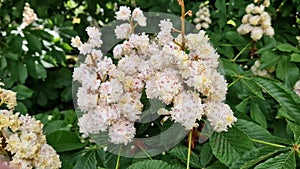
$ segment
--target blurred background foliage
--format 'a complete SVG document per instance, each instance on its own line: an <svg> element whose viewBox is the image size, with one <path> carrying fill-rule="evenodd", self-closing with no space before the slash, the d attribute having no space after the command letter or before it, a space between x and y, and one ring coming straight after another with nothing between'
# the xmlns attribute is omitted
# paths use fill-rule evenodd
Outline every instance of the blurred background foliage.
<svg viewBox="0 0 300 169"><path fill-rule="evenodd" d="M72 96L72 72L78 56L78 51L70 46L71 37L78 35L84 41L88 40L84 29L88 26L96 26L101 27L114 20L114 13L122 4L132 7L139 7L146 12L162 12L180 16L180 8L175 0L52 0L48 1L32 0L0 0L0 78L5 84L5 88L11 89L17 92L18 106L15 110L23 114L27 113L34 115L44 123L46 135L50 142L61 155L63 162L63 168L112 168L115 156L105 153L95 145L79 138L76 115L74 111ZM211 0L207 1L185 0L186 8L196 13L201 2L208 2L211 13L212 22L207 32L213 45L221 56L219 69L225 75L230 86L227 96L227 101L231 106L238 118L254 122L274 135L283 138L291 138L291 132L287 128L286 119L293 120L293 115L299 115L300 108L291 109L284 99L288 92L292 91L294 85L299 79L300 55L299 42L295 37L300 35L300 0L271 0L271 5L267 10L272 18L272 25L276 31L273 38L265 37L258 41L254 49L250 36L240 36L236 30L241 23L241 19L245 13L245 6L253 2L249 0ZM260 60L261 64L260 68L269 70L272 79L276 80L277 88L284 87L282 95L275 96L265 91L269 86L264 86L270 81L264 82L251 78L253 74L250 69L256 60ZM22 11L27 1L40 19L20 31L18 28L22 22ZM214 157L208 144L202 144L196 147L195 153L201 154L200 148L205 147L205 151L210 157L202 162L201 166L193 166L194 168L210 166L217 168L227 168ZM162 156L156 157L168 161L173 161L180 166L182 162L178 162L174 157L178 158L175 149L168 157ZM125 168L137 160L126 160L120 161ZM295 103L299 103L297 98L292 94ZM186 18L192 23L194 16Z"/></svg>

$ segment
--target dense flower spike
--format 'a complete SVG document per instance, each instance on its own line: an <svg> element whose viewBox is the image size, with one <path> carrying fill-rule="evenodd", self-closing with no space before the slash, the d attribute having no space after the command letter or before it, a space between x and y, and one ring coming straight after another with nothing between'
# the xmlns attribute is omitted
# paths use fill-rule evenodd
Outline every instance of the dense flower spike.
<svg viewBox="0 0 300 169"><path fill-rule="evenodd" d="M160 109L157 113L169 116L175 121L183 125L186 130L190 130L194 127L197 127L197 120L201 120L203 115L207 117L214 129L219 132L226 131L236 120L229 106L223 103L227 90L227 84L225 79L217 70L219 56L214 48L210 45L208 36L205 35L205 31L201 31L196 34L189 34L185 36L187 54L181 47L181 35L174 38L171 31L175 30L170 19L161 20L159 24L160 32L158 32L156 38L151 38L144 33L135 34L133 25L145 26L146 19L140 9L136 8L132 13L128 7L122 6L116 13L117 20L122 20L129 21L116 26L115 33L117 39L125 39L122 43L115 46L113 50L113 57L117 62L106 56L102 57L101 51L97 52L101 57L94 58L91 52L99 47L95 43L91 43L91 39L96 37L90 34L97 34L98 41L100 42L101 33L88 33L90 38L87 43L82 43L78 37L73 38L72 45L80 50L80 53L87 55L85 61L78 67L74 69L73 80L82 83L77 92L77 105L85 113L79 119L80 132L87 136L91 134L97 134L104 131L108 131L109 141L115 144L127 144L133 140L136 130L134 126L134 122L140 119L144 104L140 101L143 91L146 95L147 99L158 99L164 104L172 106L170 109ZM93 32L98 30L91 28L86 29Z"/></svg>
<svg viewBox="0 0 300 169"><path fill-rule="evenodd" d="M13 110L16 105L16 93L0 88L0 101L1 99L0 107L4 102L10 110L0 110L0 146L1 150L0 155L1 161L5 161L8 166L16 169L49 168L57 169L61 167L61 163L57 154L53 148L46 143L46 138L43 132L43 124L28 115L24 116L19 114L20 113L13 114ZM10 154L10 157L5 155Z"/></svg>
<svg viewBox="0 0 300 169"><path fill-rule="evenodd" d="M264 3L256 6L256 5L252 3L247 6L245 10L246 10L246 14L243 16L242 20L242 24L237 28L238 33L243 35L246 34L250 33L251 34L251 38L255 41L257 41L262 38L263 34L272 37L275 33L273 28L271 25L271 19L270 15L266 12L264 11L266 6L267 8L270 4L269 0L265 0ZM259 1L255 1L256 4Z"/></svg>
<svg viewBox="0 0 300 169"><path fill-rule="evenodd" d="M210 11L207 4L203 3L200 3L199 8L199 9L196 13L195 15L197 16L193 20L196 25L196 29L198 30L203 29L208 29L210 24L211 24L212 20L211 22L210 15Z"/></svg>

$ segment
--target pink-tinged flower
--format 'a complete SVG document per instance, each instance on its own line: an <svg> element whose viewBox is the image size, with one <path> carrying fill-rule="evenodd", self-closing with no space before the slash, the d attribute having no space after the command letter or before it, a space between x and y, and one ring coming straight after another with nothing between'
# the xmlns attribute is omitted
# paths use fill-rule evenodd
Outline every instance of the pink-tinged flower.
<svg viewBox="0 0 300 169"><path fill-rule="evenodd" d="M114 14L116 14L116 19L119 20L125 20L123 21L129 20L131 15L131 11L129 7L124 6L120 6L119 11L118 11Z"/></svg>
<svg viewBox="0 0 300 169"><path fill-rule="evenodd" d="M131 29L131 25L128 23L123 23L123 24L116 26L115 30L115 34L117 39L125 39L129 38L130 34L132 30Z"/></svg>
<svg viewBox="0 0 300 169"><path fill-rule="evenodd" d="M124 120L120 119L110 127L109 128L109 138L111 143L118 144L122 144L126 145L130 142L131 142L134 137L136 130L133 122L131 122Z"/></svg>
<svg viewBox="0 0 300 169"><path fill-rule="evenodd" d="M207 102L203 105L205 105L204 110L208 120L209 121L211 126L213 127L214 131L220 132L227 131L229 127L232 127L232 124L238 120L236 119L238 118L234 117L233 112L229 106L227 104L218 102Z"/></svg>

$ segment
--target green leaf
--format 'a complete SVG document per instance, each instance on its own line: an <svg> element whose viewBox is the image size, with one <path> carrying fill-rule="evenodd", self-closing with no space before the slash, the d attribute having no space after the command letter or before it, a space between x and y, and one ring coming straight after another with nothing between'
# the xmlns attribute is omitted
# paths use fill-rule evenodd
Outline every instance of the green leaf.
<svg viewBox="0 0 300 169"><path fill-rule="evenodd" d="M18 59L19 55L9 52L8 52L4 54L5 57L10 60L14 61L18 61Z"/></svg>
<svg viewBox="0 0 300 169"><path fill-rule="evenodd" d="M127 169L172 169L172 166L170 165L166 162L159 160L145 160L143 161L139 161L128 167Z"/></svg>
<svg viewBox="0 0 300 169"><path fill-rule="evenodd" d="M28 113L28 110L24 103L20 101L17 101L17 106L15 107L15 111L20 112L20 113L26 115L24 114Z"/></svg>
<svg viewBox="0 0 300 169"><path fill-rule="evenodd" d="M252 119L259 124L265 129L267 128L267 123L265 115L264 115L259 106L259 105L254 102L251 102L250 116L251 118Z"/></svg>
<svg viewBox="0 0 300 169"><path fill-rule="evenodd" d="M282 56L276 68L276 75L279 79L283 80L288 87L292 87L299 78L299 70L295 63L288 61L290 60L288 56Z"/></svg>
<svg viewBox="0 0 300 169"><path fill-rule="evenodd" d="M281 51L284 52L290 52L294 51L297 52L297 49L291 45L286 43L278 45L277 44L276 48Z"/></svg>
<svg viewBox="0 0 300 169"><path fill-rule="evenodd" d="M24 64L25 63L19 62L18 63L18 75L19 81L23 84L24 84L28 76L27 69Z"/></svg>
<svg viewBox="0 0 300 169"><path fill-rule="evenodd" d="M71 127L72 126L68 126L68 124L63 120L55 120L55 121L48 123L47 124L46 126L45 124L44 130L46 135L48 135L56 131L60 130L64 130L69 131Z"/></svg>
<svg viewBox="0 0 300 169"><path fill-rule="evenodd" d="M296 164L295 155L293 151L291 151L287 153L283 153L273 158L271 158L255 167L255 169L294 169L296 168Z"/></svg>
<svg viewBox="0 0 300 169"><path fill-rule="evenodd" d="M296 53L292 53L294 54L291 54L291 60L290 61L296 62L300 62L300 54Z"/></svg>
<svg viewBox="0 0 300 169"><path fill-rule="evenodd" d="M220 62L218 67L218 71L222 74L226 75L233 76L239 75L242 71L241 67L236 64L233 63L226 59L220 58Z"/></svg>
<svg viewBox="0 0 300 169"><path fill-rule="evenodd" d="M96 154L95 150L91 150L91 151L86 152L84 155L79 158L78 159L76 163L76 164L73 169L97 169L97 165Z"/></svg>
<svg viewBox="0 0 300 169"><path fill-rule="evenodd" d="M283 139L275 136L271 135L271 133L263 128L257 124L253 122L248 121L243 119L238 119L238 120L234 125L245 134L252 139L262 140L263 141L277 143L282 143L289 144L289 141Z"/></svg>
<svg viewBox="0 0 300 169"><path fill-rule="evenodd" d="M203 145L200 150L200 162L202 166L202 168L207 166L209 164L213 157L212 151L210 146L208 142L204 144Z"/></svg>
<svg viewBox="0 0 300 169"><path fill-rule="evenodd" d="M47 72L45 68L37 61L33 61L31 60L26 63L29 75L36 79L45 79L47 76Z"/></svg>
<svg viewBox="0 0 300 169"><path fill-rule="evenodd" d="M229 31L225 33L225 38L233 44L235 44L235 46L239 46L243 47L247 45L246 41L240 34L239 35L237 31ZM223 2L225 2L224 0Z"/></svg>
<svg viewBox="0 0 300 169"><path fill-rule="evenodd" d="M278 152L283 151L283 149L275 148L277 147L263 146L265 147L260 147L256 149L254 149L246 153L240 158L235 160L235 161L231 167L231 169L246 169L250 168L267 159L271 157L275 154L280 153Z"/></svg>
<svg viewBox="0 0 300 169"><path fill-rule="evenodd" d="M288 125L292 131L294 135L294 139L297 145L298 144L300 143L300 126L292 122L287 120L288 124Z"/></svg>
<svg viewBox="0 0 300 169"><path fill-rule="evenodd" d="M232 163L246 152L254 148L254 146L252 142L247 135L244 134L244 133L234 126L227 132L221 133L214 132L211 137L209 141L212 149L213 154L224 164L229 167Z"/></svg>
<svg viewBox="0 0 300 169"><path fill-rule="evenodd" d="M0 70L2 70L7 67L7 62L5 57L1 55L0 56Z"/></svg>
<svg viewBox="0 0 300 169"><path fill-rule="evenodd" d="M219 161L217 161L213 163L207 167L204 168L206 169L228 169L228 167L227 167Z"/></svg>
<svg viewBox="0 0 300 169"><path fill-rule="evenodd" d="M177 146L175 147L171 150L168 152L171 156L178 158L176 159L180 159L185 165L187 162L187 160L188 148L183 146ZM201 168L200 161L200 160L197 155L193 152L192 153L190 159L190 166L198 168Z"/></svg>
<svg viewBox="0 0 300 169"><path fill-rule="evenodd" d="M250 92L259 98L263 100L265 100L262 94L262 92L259 86L253 81L249 78L243 78L240 80L244 87Z"/></svg>
<svg viewBox="0 0 300 169"><path fill-rule="evenodd" d="M38 51L38 52L42 50L42 44L40 39L36 36L30 33L29 33L25 35L26 40L27 38L28 43L28 47L29 49L34 51Z"/></svg>
<svg viewBox="0 0 300 169"><path fill-rule="evenodd" d="M226 6L225 1L221 0L216 0L215 5L218 10L220 10L221 13L226 14Z"/></svg>
<svg viewBox="0 0 300 169"><path fill-rule="evenodd" d="M260 61L261 61L261 65L260 67L261 69L270 68L276 65L277 65L278 61L279 63L280 57L280 56L275 54L275 53L271 51L267 51L262 53Z"/></svg>
<svg viewBox="0 0 300 169"><path fill-rule="evenodd" d="M86 144L87 143L82 143L76 133L68 131L60 130L61 131L57 131L50 133L52 134L47 135L47 142L58 152L63 152L67 151L74 150L84 147Z"/></svg>
<svg viewBox="0 0 300 169"><path fill-rule="evenodd" d="M288 88L281 83L277 81L270 79L262 77L256 77L252 78L260 87L270 95L286 109L287 116L286 118L293 122L300 123L300 98L289 88Z"/></svg>
<svg viewBox="0 0 300 169"><path fill-rule="evenodd" d="M17 92L17 99L20 100L24 100L31 97L34 91L27 87L23 85L18 85L12 88L12 90L16 92Z"/></svg>

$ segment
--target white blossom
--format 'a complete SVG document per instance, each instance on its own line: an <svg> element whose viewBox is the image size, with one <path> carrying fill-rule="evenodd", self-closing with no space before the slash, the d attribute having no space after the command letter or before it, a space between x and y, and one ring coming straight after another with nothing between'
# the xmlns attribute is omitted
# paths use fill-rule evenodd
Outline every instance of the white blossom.
<svg viewBox="0 0 300 169"><path fill-rule="evenodd" d="M216 102L207 102L204 104L205 106L204 110L208 120L209 121L211 126L213 127L214 131L220 132L227 131L228 129L228 127L232 127L232 124L237 121L237 118L233 116L233 113L229 106L227 104Z"/></svg>
<svg viewBox="0 0 300 169"><path fill-rule="evenodd" d="M115 30L115 34L118 40L119 39L125 39L129 38L131 31L131 25L128 23L123 23L123 24L116 26Z"/></svg>
<svg viewBox="0 0 300 169"><path fill-rule="evenodd" d="M136 130L133 123L128 121L123 120L121 119L115 123L110 127L109 128L109 136L110 142L111 142L115 144L125 144L125 145L132 141L132 140L134 137Z"/></svg>
<svg viewBox="0 0 300 169"><path fill-rule="evenodd" d="M184 126L186 130L190 130L194 127L197 127L196 119L200 120L203 114L204 114L203 107L201 100L198 94L189 90L190 91L183 92L176 96L174 100L174 105L171 110L170 113L171 117L176 121L174 122L178 122Z"/></svg>
<svg viewBox="0 0 300 169"><path fill-rule="evenodd" d="M118 11L114 14L116 14L116 19L119 20L129 20L131 15L131 11L129 7L124 6L120 6L119 11Z"/></svg>

